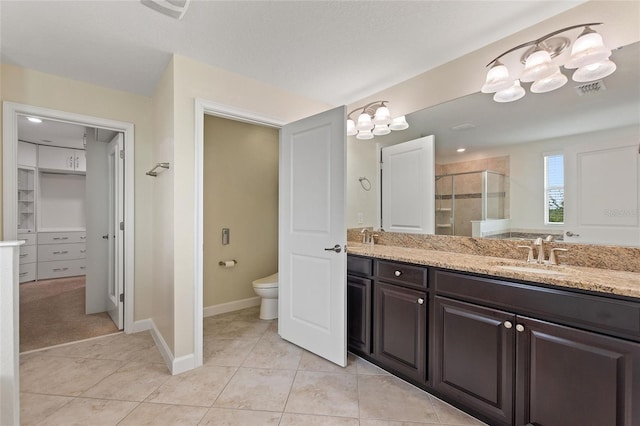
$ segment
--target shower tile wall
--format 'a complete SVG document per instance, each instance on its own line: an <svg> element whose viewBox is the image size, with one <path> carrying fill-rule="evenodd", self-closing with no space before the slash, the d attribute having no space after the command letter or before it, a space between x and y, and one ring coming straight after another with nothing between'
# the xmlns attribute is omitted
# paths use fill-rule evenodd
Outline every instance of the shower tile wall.
<svg viewBox="0 0 640 426"><path fill-rule="evenodd" d="M466 236L471 236L471 220L479 220L482 216L482 174L455 175L455 208L454 223L455 235ZM436 164L435 170L437 175L443 175L488 170L503 174L508 177L510 169L509 156L504 156L444 164ZM452 180L448 177L443 177L436 182L436 223L442 225L448 222L450 213L447 209L453 207L451 198ZM505 196L501 197L494 180L489 177L488 190L488 217L500 217L500 212L504 210L504 217L508 218L510 214L509 209L509 178L505 179L503 184ZM443 235L452 235L452 229L441 226L436 228L436 234Z"/></svg>

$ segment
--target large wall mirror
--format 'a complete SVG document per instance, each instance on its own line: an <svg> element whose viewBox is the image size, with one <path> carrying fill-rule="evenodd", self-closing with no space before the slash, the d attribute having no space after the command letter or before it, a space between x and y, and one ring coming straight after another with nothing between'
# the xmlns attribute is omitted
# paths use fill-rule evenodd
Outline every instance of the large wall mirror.
<svg viewBox="0 0 640 426"><path fill-rule="evenodd" d="M541 94L528 93L525 97L513 103L495 103L489 94L477 93L407 115L410 129L366 141L348 138L347 215L349 228L380 226L380 186L379 153L381 148L428 135L435 135L435 200L436 234L505 238L524 238L549 234L569 242L640 246L639 192L640 130L640 42L613 51L611 58L617 65L616 72L601 81L590 84L574 83L568 71L569 82L557 91ZM564 196L552 192L558 181L564 184ZM553 174L553 169L565 176L560 181ZM576 190L578 177L582 186Z"/></svg>

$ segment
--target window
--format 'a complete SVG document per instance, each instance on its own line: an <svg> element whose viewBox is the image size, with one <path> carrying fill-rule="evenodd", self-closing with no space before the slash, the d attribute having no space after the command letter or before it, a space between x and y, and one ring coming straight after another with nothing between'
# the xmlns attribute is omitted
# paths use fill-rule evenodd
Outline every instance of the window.
<svg viewBox="0 0 640 426"><path fill-rule="evenodd" d="M564 158L561 154L557 155L544 155L544 172L545 180L544 184L545 220L545 224L564 224Z"/></svg>

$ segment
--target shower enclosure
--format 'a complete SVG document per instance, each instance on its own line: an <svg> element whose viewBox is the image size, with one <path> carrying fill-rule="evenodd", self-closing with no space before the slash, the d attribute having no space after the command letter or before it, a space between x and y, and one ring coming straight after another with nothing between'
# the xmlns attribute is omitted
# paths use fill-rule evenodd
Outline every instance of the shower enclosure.
<svg viewBox="0 0 640 426"><path fill-rule="evenodd" d="M472 236L472 221L481 221L497 219L503 219L508 218L507 179L504 174L488 170L477 171L440 175L436 175L435 190L435 209L436 235Z"/></svg>

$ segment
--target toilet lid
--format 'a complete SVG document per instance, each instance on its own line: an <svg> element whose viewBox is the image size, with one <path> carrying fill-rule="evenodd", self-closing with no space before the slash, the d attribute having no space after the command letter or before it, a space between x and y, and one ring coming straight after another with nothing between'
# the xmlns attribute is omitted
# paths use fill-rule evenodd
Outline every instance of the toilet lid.
<svg viewBox="0 0 640 426"><path fill-rule="evenodd" d="M256 287L277 287L278 285L278 273L277 273L272 274L272 275L258 279L254 281L253 282L253 286Z"/></svg>

